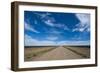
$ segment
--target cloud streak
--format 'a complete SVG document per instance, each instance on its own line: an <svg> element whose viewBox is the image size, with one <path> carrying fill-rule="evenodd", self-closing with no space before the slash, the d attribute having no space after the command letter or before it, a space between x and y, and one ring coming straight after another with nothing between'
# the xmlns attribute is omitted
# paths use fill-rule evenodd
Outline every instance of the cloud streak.
<svg viewBox="0 0 100 73"><path fill-rule="evenodd" d="M76 28L73 29L73 33L75 31L80 31L81 32L85 31L85 30L89 32L90 30L90 15L88 14L79 14L79 13L75 15L76 17L80 22L77 24L76 23Z"/></svg>
<svg viewBox="0 0 100 73"><path fill-rule="evenodd" d="M44 23L50 26L54 27L55 25L52 20L48 19L49 20L44 20Z"/></svg>
<svg viewBox="0 0 100 73"><path fill-rule="evenodd" d="M31 25L25 22L24 26L25 24L24 28L25 26L25 30L31 31L37 33L39 33L39 31L35 30Z"/></svg>
<svg viewBox="0 0 100 73"><path fill-rule="evenodd" d="M52 14L48 13L41 14L37 13L34 13L37 15L41 18L42 22L43 22L47 25L52 27L56 27L64 30L69 30L66 24L58 23L54 17L52 17Z"/></svg>

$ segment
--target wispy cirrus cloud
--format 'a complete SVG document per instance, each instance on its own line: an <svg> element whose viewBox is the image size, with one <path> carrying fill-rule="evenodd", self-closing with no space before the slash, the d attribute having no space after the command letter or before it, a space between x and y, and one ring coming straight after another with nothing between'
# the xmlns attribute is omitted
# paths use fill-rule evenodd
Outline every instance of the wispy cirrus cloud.
<svg viewBox="0 0 100 73"><path fill-rule="evenodd" d="M89 14L85 14L79 13L81 14L77 13L76 16L80 21L82 23L81 26L84 26L85 24L89 25L90 21L90 15Z"/></svg>
<svg viewBox="0 0 100 73"><path fill-rule="evenodd" d="M78 13L77 15L76 13L76 17L80 22L75 26L77 27L73 29L73 33L75 31L81 31L79 32L88 31L89 33L90 29L90 16L91 15L87 14Z"/></svg>
<svg viewBox="0 0 100 73"><path fill-rule="evenodd" d="M55 22L54 24L53 21L49 19L45 20L43 22L48 25L54 27L55 26Z"/></svg>
<svg viewBox="0 0 100 73"><path fill-rule="evenodd" d="M43 14L37 13L33 13L39 16L41 18L46 18L50 15L52 14L47 12L45 13L41 13Z"/></svg>
<svg viewBox="0 0 100 73"><path fill-rule="evenodd" d="M31 31L34 32L39 33L39 31L38 31L33 27L29 24L25 22L24 24L25 26L24 25L25 30Z"/></svg>
<svg viewBox="0 0 100 73"><path fill-rule="evenodd" d="M42 22L43 22L47 25L53 27L61 28L61 29L65 30L69 30L69 29L66 24L60 23L59 24L53 16L52 18L52 14L47 12L47 13L42 14L44 13L40 14L41 13L34 13L37 15L41 18Z"/></svg>
<svg viewBox="0 0 100 73"><path fill-rule="evenodd" d="M56 27L64 30L69 30L69 29L66 24L60 23L57 22L56 19L55 19L51 17L52 18L48 18L45 20L42 21L47 25L52 27Z"/></svg>

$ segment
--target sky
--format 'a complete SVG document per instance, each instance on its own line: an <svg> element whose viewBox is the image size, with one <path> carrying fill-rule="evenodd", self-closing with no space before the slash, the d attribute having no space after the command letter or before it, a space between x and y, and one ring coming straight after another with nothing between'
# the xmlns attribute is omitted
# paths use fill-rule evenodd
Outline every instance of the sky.
<svg viewBox="0 0 100 73"><path fill-rule="evenodd" d="M48 12L32 11L24 11L24 40L25 46L48 46L65 45L90 45L90 14L82 13L72 13L56 12Z"/></svg>

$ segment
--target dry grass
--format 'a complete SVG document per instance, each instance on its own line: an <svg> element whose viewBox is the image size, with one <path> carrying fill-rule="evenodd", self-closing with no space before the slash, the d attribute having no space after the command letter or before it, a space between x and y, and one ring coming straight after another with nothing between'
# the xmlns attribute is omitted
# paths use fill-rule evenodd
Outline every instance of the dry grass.
<svg viewBox="0 0 100 73"><path fill-rule="evenodd" d="M84 57L85 58L90 58L90 48L86 46L84 47L78 46L80 47L76 46L78 47L74 46L68 46L70 47L65 47L65 48L70 50Z"/></svg>
<svg viewBox="0 0 100 73"><path fill-rule="evenodd" d="M50 51L56 47L32 47L34 48L30 47L32 48L25 48L24 53L24 61L30 61L36 57L38 57L44 54L45 53Z"/></svg>

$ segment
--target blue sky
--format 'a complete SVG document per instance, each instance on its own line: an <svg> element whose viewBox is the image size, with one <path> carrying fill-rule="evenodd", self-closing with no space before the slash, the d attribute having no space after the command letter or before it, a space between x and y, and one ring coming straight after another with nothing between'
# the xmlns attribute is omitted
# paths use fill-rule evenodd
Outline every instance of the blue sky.
<svg viewBox="0 0 100 73"><path fill-rule="evenodd" d="M30 11L24 11L24 34L25 42L25 46L42 46L63 45L89 45L90 43L90 14L80 13L69 13L53 12L46 12Z"/></svg>

